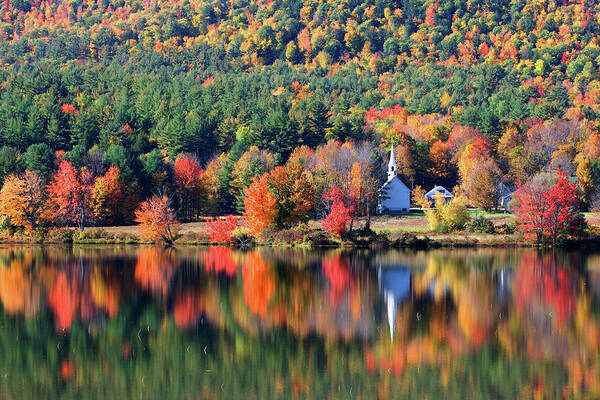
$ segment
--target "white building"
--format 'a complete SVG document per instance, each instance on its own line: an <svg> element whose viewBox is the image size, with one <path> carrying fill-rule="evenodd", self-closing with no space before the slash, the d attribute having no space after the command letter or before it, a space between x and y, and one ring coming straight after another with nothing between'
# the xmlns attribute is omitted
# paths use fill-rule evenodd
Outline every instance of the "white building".
<svg viewBox="0 0 600 400"><path fill-rule="evenodd" d="M411 288L411 270L407 267L383 267L380 265L378 269L378 280L379 286L385 305L390 333L391 342L393 342L396 321L397 307L401 303L409 296Z"/></svg>
<svg viewBox="0 0 600 400"><path fill-rule="evenodd" d="M433 206L436 204L437 199L443 199L444 203L448 203L454 196L446 189L442 186L437 185L431 190L425 194L425 196Z"/></svg>
<svg viewBox="0 0 600 400"><path fill-rule="evenodd" d="M392 146L388 168L388 178L386 182L380 190L379 202L379 206L378 208L380 213L392 213L409 212L410 208L410 198L411 190L401 181L397 175L397 165L395 161L395 154L393 144Z"/></svg>

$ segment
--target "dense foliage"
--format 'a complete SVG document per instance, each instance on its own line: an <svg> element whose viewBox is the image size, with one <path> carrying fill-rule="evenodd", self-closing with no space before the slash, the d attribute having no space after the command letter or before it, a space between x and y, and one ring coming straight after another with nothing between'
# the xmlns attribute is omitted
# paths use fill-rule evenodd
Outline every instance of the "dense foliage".
<svg viewBox="0 0 600 400"><path fill-rule="evenodd" d="M195 220L202 214L226 214L243 211L245 190L254 178L286 162L296 150L326 146L329 139L341 142L371 142L373 163L359 162L352 177L362 182L355 209L366 216L375 207L372 192L381 181L379 163L393 142L397 146L398 170L405 182L429 188L438 183L450 188L460 185L472 205L487 209L496 207L501 182L513 187L541 171L561 169L568 175L578 175L585 208L600 204L597 185L600 180L600 136L595 122L600 111L600 48L598 42L600 8L591 1L538 2L533 0L503 1L424 0L304 1L143 1L123 0L52 2L6 0L0 7L0 180L30 169L48 181L63 160L71 163L74 171L101 178L113 164L127 187L109 186L108 177L92 189L97 201L76 218L65 211L60 215L80 224L93 218L98 223L126 223L138 203L166 186L172 195L179 220ZM128 204L127 215L111 214L108 190ZM318 197L312 215L327 215Z"/></svg>

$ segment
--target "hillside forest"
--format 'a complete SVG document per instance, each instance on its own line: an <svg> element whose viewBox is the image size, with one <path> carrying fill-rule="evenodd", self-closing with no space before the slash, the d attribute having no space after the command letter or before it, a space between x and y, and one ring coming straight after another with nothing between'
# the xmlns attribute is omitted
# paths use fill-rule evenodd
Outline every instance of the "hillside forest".
<svg viewBox="0 0 600 400"><path fill-rule="evenodd" d="M48 209L67 223L107 225L129 224L140 201L158 193L169 193L180 221L196 221L200 216L241 213L250 184L257 193L266 187L280 204L277 226L327 214L333 188L354 193L359 216L373 212L377 190L385 180L389 149L395 145L399 176L409 187L442 185L456 193L464 193L472 206L492 210L505 190L563 172L578 184L584 211L600 208L600 153L600 46L600 9L594 1L480 0L304 0L165 1L161 0L4 0L0 7L0 183L17 193L29 193L30 215L22 214L25 227L39 224L42 197L64 199Z"/></svg>

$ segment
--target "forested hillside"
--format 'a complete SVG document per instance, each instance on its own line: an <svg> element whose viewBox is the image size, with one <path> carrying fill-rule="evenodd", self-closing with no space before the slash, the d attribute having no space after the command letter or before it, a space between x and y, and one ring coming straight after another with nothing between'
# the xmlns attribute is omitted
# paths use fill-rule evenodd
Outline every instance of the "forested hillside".
<svg viewBox="0 0 600 400"><path fill-rule="evenodd" d="M597 131L600 90L600 10L594 1L464 0L196 1L80 1L4 0L0 28L0 180L14 172L35 171L48 183L63 159L92 178L108 175L111 164L119 168L93 189L95 218L106 223L125 222L132 215L111 215L109 193L116 192L131 205L165 186L180 191L179 206L192 200L203 204L183 206L182 217L191 220L199 213L227 213L243 207L244 189L254 177L286 163L293 151L316 182L315 203L332 183L351 179L352 165L358 162L377 182L390 145L396 144L400 175L409 185L461 187L475 205L490 208L498 194L483 190L525 181L538 173L560 169L578 177L584 202L592 207L600 178L600 137ZM181 194L193 185L202 186L203 197ZM108 185L109 177L124 184L124 188Z"/></svg>

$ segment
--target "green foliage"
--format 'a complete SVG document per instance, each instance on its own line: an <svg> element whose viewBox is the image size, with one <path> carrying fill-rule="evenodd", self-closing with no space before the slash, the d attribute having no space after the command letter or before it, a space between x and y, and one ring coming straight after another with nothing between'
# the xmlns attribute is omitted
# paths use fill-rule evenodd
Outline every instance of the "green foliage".
<svg viewBox="0 0 600 400"><path fill-rule="evenodd" d="M0 182L4 183L4 179L11 173L20 172L21 164L18 150L16 148L9 146L2 146L0 149Z"/></svg>
<svg viewBox="0 0 600 400"><path fill-rule="evenodd" d="M50 175L53 169L54 154L51 148L46 143L32 144L23 155L22 159L26 169L37 172L41 175L47 177Z"/></svg>
<svg viewBox="0 0 600 400"><path fill-rule="evenodd" d="M470 232L489 233L494 233L495 231L494 224L490 219L483 216L478 216L470 221L466 226L466 230Z"/></svg>
<svg viewBox="0 0 600 400"><path fill-rule="evenodd" d="M568 110L593 121L599 116L600 52L597 47L600 9L566 1L546 8L531 0L507 2L431 2L404 0L395 2L378 0L310 2L286 1L261 3L209 0L195 6L179 0L170 3L123 1L64 5L58 1L35 5L29 0L7 1L2 7L3 22L0 26L0 81L0 182L10 172L20 172L26 167L49 175L54 151L63 151L77 169L89 163L89 148L105 150L107 160L119 166L125 179L140 185L144 194L151 193L160 175L169 172L160 155L173 159L182 152L194 154L203 166L215 156L226 152L225 170L219 172L218 190L223 213L233 212L235 205L227 187L232 165L251 144L272 152L280 166L298 145L318 146L330 139L345 141L378 140L379 131L368 125L364 115L371 109L403 107L410 114L424 114L426 118L443 118L477 129L495 144L507 124L517 124L526 131L535 117L550 121L563 117ZM413 160L411 181L426 186L436 183L429 154L431 144L426 137L404 138ZM527 151L519 161L531 172L538 172L551 162ZM456 184L456 177L442 177L449 183Z"/></svg>

